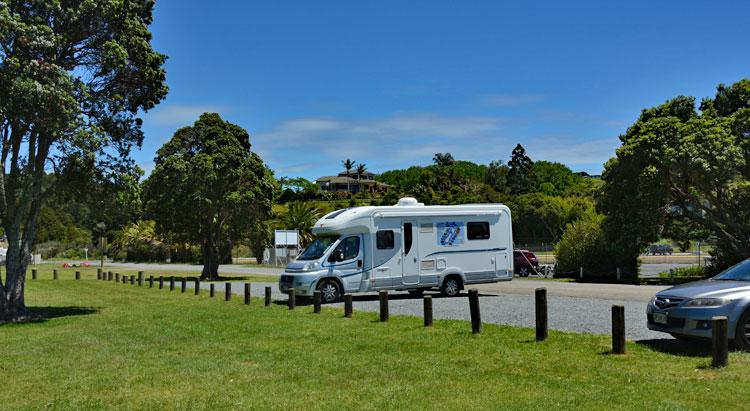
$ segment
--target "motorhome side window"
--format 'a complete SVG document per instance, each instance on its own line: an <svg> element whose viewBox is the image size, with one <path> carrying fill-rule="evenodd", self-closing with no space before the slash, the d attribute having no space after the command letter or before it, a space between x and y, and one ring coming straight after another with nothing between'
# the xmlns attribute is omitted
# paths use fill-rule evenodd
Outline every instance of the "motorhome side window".
<svg viewBox="0 0 750 411"><path fill-rule="evenodd" d="M490 235L489 222L467 222L467 236L469 240L478 240L489 239Z"/></svg>
<svg viewBox="0 0 750 411"><path fill-rule="evenodd" d="M381 230L376 232L376 243L377 249L394 249L394 232L391 230Z"/></svg>
<svg viewBox="0 0 750 411"><path fill-rule="evenodd" d="M345 238L336 248L334 253L335 255L338 251L342 251L344 256L344 261L356 258L359 254L359 237L355 236Z"/></svg>
<svg viewBox="0 0 750 411"><path fill-rule="evenodd" d="M403 227L404 245L404 255L408 255L412 245L412 223L404 223Z"/></svg>

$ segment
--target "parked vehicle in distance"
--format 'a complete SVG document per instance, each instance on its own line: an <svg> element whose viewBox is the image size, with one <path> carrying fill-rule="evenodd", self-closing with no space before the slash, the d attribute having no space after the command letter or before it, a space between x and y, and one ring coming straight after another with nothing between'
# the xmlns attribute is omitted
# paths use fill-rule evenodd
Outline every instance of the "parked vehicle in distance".
<svg viewBox="0 0 750 411"><path fill-rule="evenodd" d="M286 294L293 287L297 296L312 296L315 290L320 290L323 302L339 301L343 294L383 290L405 290L417 294L432 288L439 288L444 295L457 296L465 285L512 280L513 274L511 214L509 208L501 204L479 204L448 206L426 206L412 198L402 198L396 205L358 207L334 211L321 218L311 229L316 238L295 260L287 266L279 281L279 289Z"/></svg>
<svg viewBox="0 0 750 411"><path fill-rule="evenodd" d="M673 247L668 244L652 244L647 251L646 255L673 255Z"/></svg>
<svg viewBox="0 0 750 411"><path fill-rule="evenodd" d="M750 258L723 271L710 279L683 284L658 292L647 305L647 325L649 329L669 333L677 338L690 337L711 338L712 330L711 318L715 316L726 316L728 320L728 336L738 348L750 351Z"/></svg>
<svg viewBox="0 0 750 411"><path fill-rule="evenodd" d="M534 253L528 250L518 249L514 249L513 254L515 273L522 277L528 277L530 274L539 272L539 262Z"/></svg>

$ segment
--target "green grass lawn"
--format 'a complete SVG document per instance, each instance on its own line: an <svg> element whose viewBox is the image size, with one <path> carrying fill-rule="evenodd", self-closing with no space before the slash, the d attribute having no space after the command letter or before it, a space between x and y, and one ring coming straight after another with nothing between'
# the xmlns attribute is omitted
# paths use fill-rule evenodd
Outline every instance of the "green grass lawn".
<svg viewBox="0 0 750 411"><path fill-rule="evenodd" d="M377 322L377 314L356 312L353 319L343 318L342 311L330 307L317 316L308 305L291 311L281 303L266 307L257 299L248 308L238 297L229 302L200 296L87 279L75 282L67 277L57 281L47 280L28 281L27 305L52 317L44 322L0 326L0 379L3 383L2 409L79 409L102 408L153 409L452 409L499 408L548 409L740 409L748 407L745 395L750 387L750 354L730 353L730 367L719 370L707 368L710 360L703 352L688 351L686 356L669 353L674 347L628 343L628 355L609 355L610 339L606 336L552 332L548 341L536 344L533 329L486 325L482 334L472 336L468 321L436 321L434 327L425 329L419 317L392 317L390 323Z"/></svg>
<svg viewBox="0 0 750 411"><path fill-rule="evenodd" d="M44 263L29 268L27 278L31 280L31 269L37 269L38 279L53 279L53 270L58 269L58 279L75 279L75 271L81 271L81 279L90 280L95 280L98 266L82 267L62 268L62 263ZM223 273L219 271L220 281L228 280L237 281L264 282L278 282L278 276L271 275L253 274ZM144 282L153 274L156 279L160 276L168 277L173 276L179 278L195 278L200 276L200 272L164 269L162 270L144 270ZM109 267L105 265L103 270L124 275L137 275L140 270L134 269L125 269L121 267Z"/></svg>

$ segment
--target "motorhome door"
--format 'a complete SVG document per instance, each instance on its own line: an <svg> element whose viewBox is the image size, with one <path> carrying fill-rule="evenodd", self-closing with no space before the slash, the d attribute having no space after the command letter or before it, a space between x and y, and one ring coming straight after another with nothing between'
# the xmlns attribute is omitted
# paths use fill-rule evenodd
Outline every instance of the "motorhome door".
<svg viewBox="0 0 750 411"><path fill-rule="evenodd" d="M402 284L407 285L419 284L420 267L419 269L418 224L414 220L404 220L402 223L402 274Z"/></svg>

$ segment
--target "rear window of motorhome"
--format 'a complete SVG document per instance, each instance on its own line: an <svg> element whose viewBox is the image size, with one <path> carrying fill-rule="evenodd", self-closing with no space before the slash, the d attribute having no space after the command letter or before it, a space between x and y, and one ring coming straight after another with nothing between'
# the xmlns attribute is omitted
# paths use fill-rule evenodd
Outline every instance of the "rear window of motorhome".
<svg viewBox="0 0 750 411"><path fill-rule="evenodd" d="M467 222L467 236L469 240L489 239L490 235L489 222Z"/></svg>
<svg viewBox="0 0 750 411"><path fill-rule="evenodd" d="M394 249L394 232L391 230L381 230L376 232L376 243L377 249Z"/></svg>

